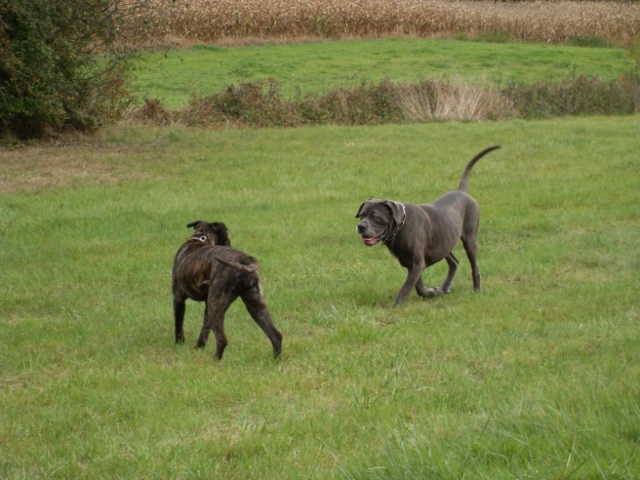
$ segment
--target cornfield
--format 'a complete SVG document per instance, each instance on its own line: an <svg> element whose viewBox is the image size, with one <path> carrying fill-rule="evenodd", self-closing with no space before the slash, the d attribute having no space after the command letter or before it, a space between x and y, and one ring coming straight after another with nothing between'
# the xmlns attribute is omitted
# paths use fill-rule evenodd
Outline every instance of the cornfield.
<svg viewBox="0 0 640 480"><path fill-rule="evenodd" d="M237 41L243 39L256 39L265 41L307 38L339 39L346 38L396 36L432 37L457 34L474 35L505 35L510 39L539 42L558 43L580 37L598 37L617 44L625 44L640 33L640 5L633 3L558 0L554 1L506 2L498 1L448 0L148 0L149 9L132 20L139 26L151 27L156 37L167 39L178 38L196 42Z"/></svg>

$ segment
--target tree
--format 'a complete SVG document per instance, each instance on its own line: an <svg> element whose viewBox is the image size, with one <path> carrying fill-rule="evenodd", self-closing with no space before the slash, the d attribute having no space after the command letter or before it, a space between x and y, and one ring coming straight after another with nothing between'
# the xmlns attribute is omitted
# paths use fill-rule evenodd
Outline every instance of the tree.
<svg viewBox="0 0 640 480"><path fill-rule="evenodd" d="M118 0L0 0L0 134L10 133L22 138L40 137L48 131L71 128L83 131L89 131L117 118L126 106L128 98L124 85L127 74L130 70L132 50L128 47L135 44L134 31L125 27L132 10L145 8L146 1Z"/></svg>

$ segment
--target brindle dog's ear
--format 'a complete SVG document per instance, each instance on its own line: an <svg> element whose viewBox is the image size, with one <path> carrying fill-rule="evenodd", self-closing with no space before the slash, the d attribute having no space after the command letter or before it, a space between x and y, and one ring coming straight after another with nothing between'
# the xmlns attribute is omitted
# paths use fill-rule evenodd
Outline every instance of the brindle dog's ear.
<svg viewBox="0 0 640 480"><path fill-rule="evenodd" d="M187 228L192 228L196 229L197 225L202 222L199 220L197 220L192 222L188 224L187 223Z"/></svg>
<svg viewBox="0 0 640 480"><path fill-rule="evenodd" d="M389 200L385 200L380 202L387 206L391 211L393 219L396 225L402 224L403 219L404 214L405 216L405 210L401 203Z"/></svg>
<svg viewBox="0 0 640 480"><path fill-rule="evenodd" d="M228 235L228 230L225 224L221 222L215 222L211 224L211 226L215 233L216 237L216 245L231 246L231 244Z"/></svg>

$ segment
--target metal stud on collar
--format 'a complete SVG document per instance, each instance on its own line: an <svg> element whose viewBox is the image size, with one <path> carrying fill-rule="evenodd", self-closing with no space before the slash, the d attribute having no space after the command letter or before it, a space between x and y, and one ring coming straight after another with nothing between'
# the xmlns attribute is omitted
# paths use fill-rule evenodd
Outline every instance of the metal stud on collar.
<svg viewBox="0 0 640 480"><path fill-rule="evenodd" d="M208 240L206 236L204 235L198 236L196 235L191 237L191 240L196 240L206 244L208 243Z"/></svg>

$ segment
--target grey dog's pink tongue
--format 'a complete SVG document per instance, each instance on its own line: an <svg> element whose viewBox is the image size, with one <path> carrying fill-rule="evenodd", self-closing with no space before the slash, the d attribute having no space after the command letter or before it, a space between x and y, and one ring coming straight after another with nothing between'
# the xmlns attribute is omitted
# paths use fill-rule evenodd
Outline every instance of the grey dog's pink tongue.
<svg viewBox="0 0 640 480"><path fill-rule="evenodd" d="M380 241L380 237L362 237L363 242L368 245L374 245Z"/></svg>

